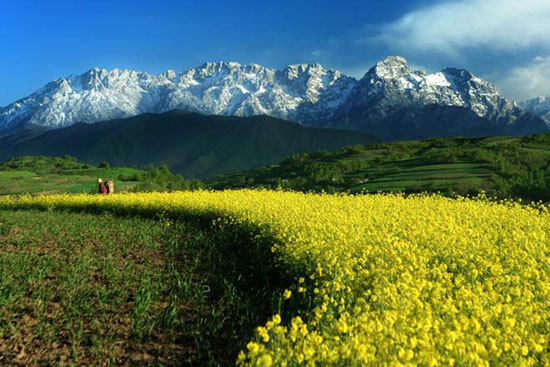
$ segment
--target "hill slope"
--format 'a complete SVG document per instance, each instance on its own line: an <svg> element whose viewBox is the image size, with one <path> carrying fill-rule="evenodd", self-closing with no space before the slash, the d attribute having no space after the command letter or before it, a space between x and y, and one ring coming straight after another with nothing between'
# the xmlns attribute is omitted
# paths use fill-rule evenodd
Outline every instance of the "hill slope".
<svg viewBox="0 0 550 367"><path fill-rule="evenodd" d="M68 154L82 161L95 164L104 160L116 166L146 165L150 164L168 166L172 171L182 174L186 177L203 178L233 171L254 168L274 163L291 154L308 152L320 149L337 149L344 146L356 144L369 144L379 141L371 135L348 131L307 128L294 123L266 116L257 116L245 118L217 116L209 116L177 110L158 115L146 114L126 119L120 119L92 124L78 124L62 129L51 130L39 136L22 139L12 136L1 139L0 158L4 159L24 155L41 155L56 156Z"/></svg>
<svg viewBox="0 0 550 367"><path fill-rule="evenodd" d="M448 138L406 142L377 144L367 147L358 146L345 148L333 153L321 151L310 154L292 156L275 165L259 169L220 176L205 183L215 189L249 187L285 188L304 191L348 191L353 193L367 191L401 192L440 191L444 194L477 194L481 189L501 197L518 197L534 200L550 201L550 134L540 134L520 138L504 137L480 138Z"/></svg>

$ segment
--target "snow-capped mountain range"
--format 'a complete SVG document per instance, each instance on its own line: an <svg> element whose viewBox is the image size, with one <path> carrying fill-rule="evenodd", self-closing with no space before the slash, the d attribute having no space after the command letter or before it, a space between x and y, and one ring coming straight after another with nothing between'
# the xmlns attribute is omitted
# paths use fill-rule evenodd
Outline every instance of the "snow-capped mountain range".
<svg viewBox="0 0 550 367"><path fill-rule="evenodd" d="M526 111L534 114L540 117L547 122L550 127L550 96L543 97L541 96L519 103L519 106Z"/></svg>
<svg viewBox="0 0 550 367"><path fill-rule="evenodd" d="M181 72L170 70L158 75L126 70L115 69L111 71L95 68L83 74L55 80L36 92L0 110L0 130L27 123L52 128L64 127L79 122L93 122L137 115L144 113L160 113L175 109L181 109L208 114L246 116L264 114L300 122L307 115L326 115L345 100L357 83L355 79L342 75L339 71L325 70L320 64L304 65L291 65L281 71L264 67L256 64L242 65L232 62L206 63L199 67Z"/></svg>
<svg viewBox="0 0 550 367"><path fill-rule="evenodd" d="M255 64L243 65L233 62L206 63L199 67L177 72L170 70L158 75L119 69L109 71L95 67L83 74L60 78L48 84L31 95L0 109L0 132L31 126L54 128L64 127L80 122L90 123L117 118L133 116L143 113L162 113L176 108L208 114L246 116L264 114L312 126L336 126L368 131L374 120L382 123L393 111L409 107L421 107L434 105L460 107L471 111L480 118L511 126L524 114L514 103L501 96L494 86L465 70L447 68L432 74L411 70L405 58L392 56L378 63L359 80L344 75L338 71L324 69L320 64L307 64L291 65L280 71Z"/></svg>

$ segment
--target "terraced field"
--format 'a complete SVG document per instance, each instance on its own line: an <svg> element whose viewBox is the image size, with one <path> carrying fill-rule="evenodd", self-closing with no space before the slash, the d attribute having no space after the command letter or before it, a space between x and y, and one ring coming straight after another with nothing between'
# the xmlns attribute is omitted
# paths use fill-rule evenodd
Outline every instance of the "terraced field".
<svg viewBox="0 0 550 367"><path fill-rule="evenodd" d="M432 191L452 189L463 192L473 188L489 190L490 186L490 179L493 173L489 164L460 162L456 163L431 164L425 159L408 159L400 161L388 162L374 168L360 170L348 176L366 182L348 188L353 193L365 191L374 192L380 191L385 192L400 192L409 190L424 191Z"/></svg>

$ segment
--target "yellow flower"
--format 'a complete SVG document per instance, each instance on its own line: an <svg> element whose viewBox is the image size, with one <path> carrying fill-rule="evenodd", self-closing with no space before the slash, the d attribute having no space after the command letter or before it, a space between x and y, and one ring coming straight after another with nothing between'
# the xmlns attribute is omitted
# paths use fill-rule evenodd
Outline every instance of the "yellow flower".
<svg viewBox="0 0 550 367"><path fill-rule="evenodd" d="M259 350L259 345L257 343L253 342L249 342L247 345L247 347L248 351L252 354L256 354Z"/></svg>
<svg viewBox="0 0 550 367"><path fill-rule="evenodd" d="M529 348L528 347L524 345L524 346L521 347L521 354L522 356L526 356L529 352Z"/></svg>
<svg viewBox="0 0 550 367"><path fill-rule="evenodd" d="M256 366L259 367L271 367L273 362L271 356L267 354L263 354L257 361Z"/></svg>

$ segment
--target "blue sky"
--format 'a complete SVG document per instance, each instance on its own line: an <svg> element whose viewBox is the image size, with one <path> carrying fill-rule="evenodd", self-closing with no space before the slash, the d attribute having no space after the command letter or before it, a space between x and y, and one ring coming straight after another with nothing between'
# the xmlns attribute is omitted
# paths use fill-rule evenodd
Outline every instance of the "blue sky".
<svg viewBox="0 0 550 367"><path fill-rule="evenodd" d="M3 44L0 59L0 107L31 93L53 79L63 76L81 73L93 67L132 69L154 73L159 73L167 69L181 70L198 66L207 61L237 61L241 63L255 63L280 68L293 63L319 62L328 68L337 69L359 78L377 61L394 54L405 56L414 67L434 71L450 65L465 68L493 82L508 96L519 99L550 93L550 0L388 0L384 1L350 0L209 1L165 0L148 1L104 0L69 1L19 0L3 0L0 15L0 38Z"/></svg>

